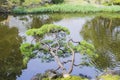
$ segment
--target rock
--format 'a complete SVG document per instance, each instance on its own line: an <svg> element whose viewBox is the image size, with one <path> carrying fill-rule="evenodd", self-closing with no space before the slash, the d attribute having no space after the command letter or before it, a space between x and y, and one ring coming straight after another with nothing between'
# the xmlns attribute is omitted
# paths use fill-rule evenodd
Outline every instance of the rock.
<svg viewBox="0 0 120 80"><path fill-rule="evenodd" d="M48 4L52 3L52 0L43 0L39 3L42 5L45 5L47 2Z"/></svg>
<svg viewBox="0 0 120 80"><path fill-rule="evenodd" d="M45 74L49 79L53 79L59 77L61 77L61 74L60 73L56 71L51 69L52 70L47 70L45 73Z"/></svg>
<svg viewBox="0 0 120 80"><path fill-rule="evenodd" d="M104 75L110 74L113 75L119 75L120 77L120 70L108 70L101 75Z"/></svg>
<svg viewBox="0 0 120 80"><path fill-rule="evenodd" d="M83 78L86 78L91 79L91 77L87 75L81 74L80 72L79 76Z"/></svg>
<svg viewBox="0 0 120 80"><path fill-rule="evenodd" d="M64 78L69 77L70 77L70 74L63 74L63 76Z"/></svg>
<svg viewBox="0 0 120 80"><path fill-rule="evenodd" d="M0 8L0 12L2 12L3 13L8 11L4 8L2 7L0 7Z"/></svg>
<svg viewBox="0 0 120 80"><path fill-rule="evenodd" d="M94 80L109 80L109 78L112 78L112 80L116 80L120 80L120 74L120 70L108 70L104 72L104 73L97 77L98 78ZM118 78L119 78L119 79L118 79Z"/></svg>
<svg viewBox="0 0 120 80"><path fill-rule="evenodd" d="M39 73L37 74L34 76L33 76L31 80L42 80L43 76L43 75Z"/></svg>
<svg viewBox="0 0 120 80"><path fill-rule="evenodd" d="M11 12L11 8L7 6L4 6L0 5L0 13L10 13Z"/></svg>
<svg viewBox="0 0 120 80"><path fill-rule="evenodd" d="M39 74L41 73L37 74L30 79L32 80L42 80L44 78L54 79L59 77L63 77L61 76L63 75L58 72L52 69L45 71L45 73L43 74Z"/></svg>

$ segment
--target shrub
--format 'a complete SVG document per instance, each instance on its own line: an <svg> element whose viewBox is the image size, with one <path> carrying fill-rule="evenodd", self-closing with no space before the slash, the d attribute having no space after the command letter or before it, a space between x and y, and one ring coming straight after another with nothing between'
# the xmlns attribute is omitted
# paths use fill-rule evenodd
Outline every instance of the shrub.
<svg viewBox="0 0 120 80"><path fill-rule="evenodd" d="M14 13L25 13L26 11L24 7L20 6L18 7L17 7L14 9L13 10Z"/></svg>
<svg viewBox="0 0 120 80"><path fill-rule="evenodd" d="M52 0L53 3L56 4L64 2L64 0Z"/></svg>
<svg viewBox="0 0 120 80"><path fill-rule="evenodd" d="M120 5L120 0L114 0L113 3L117 5Z"/></svg>

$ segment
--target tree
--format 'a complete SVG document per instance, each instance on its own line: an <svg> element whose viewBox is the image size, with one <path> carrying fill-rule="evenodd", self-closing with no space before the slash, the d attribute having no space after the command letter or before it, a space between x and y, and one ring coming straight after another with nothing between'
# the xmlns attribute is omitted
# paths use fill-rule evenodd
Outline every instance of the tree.
<svg viewBox="0 0 120 80"><path fill-rule="evenodd" d="M120 0L112 0L113 4L118 5L120 5Z"/></svg>
<svg viewBox="0 0 120 80"><path fill-rule="evenodd" d="M19 3L23 3L19 0L0 0L0 12L10 12L11 8L12 10L14 6L19 6L21 4Z"/></svg>
<svg viewBox="0 0 120 80"><path fill-rule="evenodd" d="M5 4L7 1L8 0L0 0L0 5Z"/></svg>
<svg viewBox="0 0 120 80"><path fill-rule="evenodd" d="M20 48L22 53L23 53L24 57L24 61L26 61L35 56L37 57L37 56L44 59L48 61L52 61L54 60L56 61L58 65L58 69L56 70L61 69L63 76L66 77L66 75L69 76L73 69L75 58L75 54L76 52L80 52L86 55L87 56L91 56L89 57L96 56L94 46L92 44L85 42L87 41L76 42L69 38L67 35L71 34L70 33L68 29L64 27L55 25L53 24L47 24L37 29L30 29L26 32L27 34L28 35L33 36L33 41L32 39L31 43L26 43L22 44ZM72 55L72 59L70 60L64 61L62 62L60 58L61 57L66 57L70 55ZM64 64L68 63L71 62L70 68L68 69L65 68ZM34 42L35 40L35 44Z"/></svg>
<svg viewBox="0 0 120 80"><path fill-rule="evenodd" d="M6 6L3 5L6 5L7 1L8 0L0 0L0 12L5 12L6 10Z"/></svg>

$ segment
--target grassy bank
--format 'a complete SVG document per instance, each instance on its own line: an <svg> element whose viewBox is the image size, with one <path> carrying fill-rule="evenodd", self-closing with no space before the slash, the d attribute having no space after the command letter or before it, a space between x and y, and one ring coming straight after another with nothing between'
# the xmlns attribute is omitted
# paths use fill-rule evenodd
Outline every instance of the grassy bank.
<svg viewBox="0 0 120 80"><path fill-rule="evenodd" d="M89 13L104 12L120 12L120 6L102 6L88 5L77 5L63 4L57 4L59 5L54 5L42 6L34 8L26 8L20 7L13 10L13 13Z"/></svg>

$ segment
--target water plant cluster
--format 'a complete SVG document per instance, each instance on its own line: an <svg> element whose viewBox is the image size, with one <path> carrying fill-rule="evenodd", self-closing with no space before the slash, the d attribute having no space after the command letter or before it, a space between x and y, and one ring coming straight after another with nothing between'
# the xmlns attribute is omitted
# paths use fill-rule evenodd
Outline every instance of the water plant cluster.
<svg viewBox="0 0 120 80"><path fill-rule="evenodd" d="M59 4L55 5L57 4L54 5L42 6L34 8L27 8L27 9L23 7L17 8L12 11L15 13L77 13L75 12L80 13L88 13L103 12L120 12L120 6L114 5L116 6L98 6L87 4L89 5L78 5L64 4Z"/></svg>

